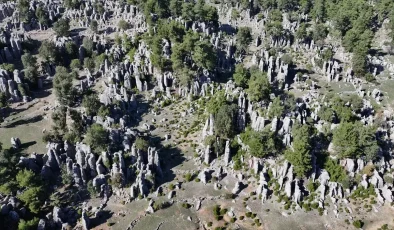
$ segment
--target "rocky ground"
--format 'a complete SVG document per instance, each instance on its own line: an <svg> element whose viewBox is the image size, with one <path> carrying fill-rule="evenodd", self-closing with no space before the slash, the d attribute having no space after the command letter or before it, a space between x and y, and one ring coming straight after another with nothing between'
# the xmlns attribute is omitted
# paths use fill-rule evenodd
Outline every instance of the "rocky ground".
<svg viewBox="0 0 394 230"><path fill-rule="evenodd" d="M312 39L303 41L284 36L274 39L264 32L269 19L267 11L254 16L236 6L207 3L204 9L216 9L218 13L218 26L200 21L188 21L180 17L168 17L164 23L177 22L182 29L189 27L216 55L214 71L197 65L196 49L191 56L180 60L196 70L188 85L180 85L178 72L157 67L158 57L169 62L179 42L174 42L167 38L160 39L160 50L156 52L154 37L163 32L149 27L143 11L136 6L109 1L102 6L107 13L99 14L90 0L85 9L65 9L57 3L44 3L51 13L50 18L56 17L70 20L69 36L57 36L55 29L40 30L37 21L19 25L14 3L2 3L0 9L0 22L7 21L7 32L0 36L7 46L0 51L1 63L15 63L16 71L0 70L0 92L6 94L11 105L4 110L5 118L0 125L0 141L3 149L11 149L18 159L11 164L2 156L2 171L26 169L42 181L50 197L35 197L41 208L34 216L25 194L31 187L17 173L1 174L17 189L2 187L0 194L0 224L10 223L10 229L28 219L36 221L39 229L123 229L150 230L219 229L224 226L228 229L355 229L357 220L362 220L364 229L377 229L386 224L393 229L393 173L392 142L394 133L393 55L372 55L383 46L389 35L383 24L376 32L370 54L366 57L371 66L369 73L377 80L370 82L355 75L352 69L352 54L345 51L338 39L330 35L324 40L329 45L321 46ZM22 44L30 38L41 44L52 42L59 53L64 56L66 44L75 44L75 61L86 66L79 68L67 87L74 89L70 94L65 87L55 92L54 86L59 78L67 78L73 73L69 65L63 74L57 62L45 60L36 48L32 54L37 57L37 89L26 95L22 94L27 69L21 64ZM360 157L341 157L333 144L334 133L343 123L360 124L360 129L374 128L374 133L364 139L380 146L374 150L375 158L366 160L366 153ZM231 77L224 80L220 77L234 74L235 62L263 74L272 89L264 100L251 100L253 84L242 87ZM310 135L305 142L324 136L325 143L316 142L307 152L309 172L300 176L298 167L288 159L288 152L299 153L293 149L298 140L295 135L296 125L312 127L316 134ZM286 150L277 155L271 153L261 156L252 152L253 144L241 137L250 130L255 134L272 133ZM217 112L208 111L222 92L225 99L221 107L231 103L236 109L229 126L237 131L230 139L217 131ZM236 52L237 40L236 29L249 26L252 40L244 53ZM326 153L348 180L348 186L325 164L319 164L320 154ZM269 115L277 98L284 107L285 101L281 96L290 96L292 109L274 116ZM299 29L299 21L289 22L289 13L283 13L280 24L292 35ZM323 109L349 109L350 119L344 122L337 111L332 111L325 121L319 112ZM68 136L78 123L81 131L78 141ZM332 48L334 55L324 62L319 53ZM65 108L64 118L59 118L64 124L50 117ZM348 97L354 95L362 105L357 110ZM122 19L130 25L126 30L121 29L118 24ZM99 28L96 33L89 27L95 18ZM328 95L339 96L340 102L325 100ZM50 136L61 125L60 139ZM69 105L63 101L73 93L76 97ZM88 40L93 42L90 51L82 44ZM293 57L292 64L284 62L285 54ZM265 144L274 145L269 137L259 147L266 148ZM90 70L86 64L92 60L96 66ZM97 104L90 115L87 111L89 106ZM240 10L239 16L233 19L233 10ZM372 144L356 150L367 151ZM94 133L93 126L97 129L104 137ZM133 44L137 34L141 40ZM37 11L34 0L31 9ZM77 119L72 118L72 112L77 113ZM281 50L273 53L271 48ZM49 138L45 144L43 137Z"/></svg>

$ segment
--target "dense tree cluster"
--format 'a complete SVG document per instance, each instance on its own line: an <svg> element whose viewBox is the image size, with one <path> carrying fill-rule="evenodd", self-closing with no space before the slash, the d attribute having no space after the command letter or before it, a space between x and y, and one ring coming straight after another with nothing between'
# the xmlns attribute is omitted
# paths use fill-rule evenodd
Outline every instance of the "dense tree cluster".
<svg viewBox="0 0 394 230"><path fill-rule="evenodd" d="M40 176L40 174L19 167L18 164L21 153L14 149L2 149L0 144L0 193L7 195L16 195L23 203L27 209L27 216L19 224L20 229L26 229L21 227L31 226L37 227L38 220L36 215L42 214L46 209L44 206L45 201L49 196L51 191L48 186ZM2 215L0 217L0 224L3 226L9 226L12 222L6 216Z"/></svg>
<svg viewBox="0 0 394 230"><path fill-rule="evenodd" d="M311 126L305 125L295 124L292 130L293 140L292 149L288 149L285 153L285 157L294 167L294 171L298 177L302 177L306 176L308 172L312 169L311 158L312 160L312 152L311 154L312 146L312 138L314 130Z"/></svg>
<svg viewBox="0 0 394 230"><path fill-rule="evenodd" d="M215 70L217 56L216 52L211 43L207 40L200 41L200 35L197 33L190 30L186 31L183 26L179 22L164 20L165 19L157 21L157 29L158 33L153 37L148 37L147 40L152 50L151 61L154 66L161 70L173 70L178 79L181 86L188 86L191 82L196 73L201 73L203 69L211 71ZM167 40L171 43L171 55L169 59L165 58L162 54L163 48Z"/></svg>
<svg viewBox="0 0 394 230"><path fill-rule="evenodd" d="M358 122L352 123L345 122L340 124L338 128L334 130L333 139L333 143L337 152L341 158L356 158L365 157L366 161L374 160L377 156L379 149L378 143L375 135L376 131L374 127L367 127Z"/></svg>
<svg viewBox="0 0 394 230"><path fill-rule="evenodd" d="M269 100L269 96L272 90L272 87L268 79L268 75L267 74L256 69L255 68L252 72L251 70L251 76L249 80L248 81L248 87L246 91L250 100L255 102L263 100L267 101Z"/></svg>
<svg viewBox="0 0 394 230"><path fill-rule="evenodd" d="M15 65L22 70L27 84L18 84L19 91L24 97L37 87L39 66L47 67L49 75L53 76L53 91L59 104L52 113L53 128L45 133L44 141L60 143L67 141L74 144L82 141L90 146L95 154L118 147L110 138L108 129L101 124L92 122L94 116L106 117L116 113L121 116L124 111L119 104L103 105L93 90L77 91L73 80L79 79L79 69L84 68L89 74L95 72L106 60L110 63L120 63L127 59L133 61L141 40L147 43L151 52L149 57L142 57L142 63L149 58L156 70L162 72L169 71L174 73L178 86L190 88L193 82L209 71L209 78L221 77L222 71L218 66L218 57L222 57L223 49L215 47L205 34L195 32L190 27L192 22L203 22L214 31L218 32L219 18L217 9L203 0L192 1L172 0L130 0L119 4L136 4L142 9L149 25L148 31L132 38L125 34L116 34L114 44L122 48L123 57L116 57L100 49L92 39L85 37L80 44L70 40L61 47L50 41L43 41L35 57L25 43L21 63ZM302 124L296 122L291 129L291 144L286 148L283 143L284 133L266 127L261 131L255 131L249 126L244 131L238 130L237 115L243 112L222 89L209 97L202 98L198 103L205 104L206 113L213 115L215 133L205 139L205 144L209 145L219 154L224 153L224 142L229 140L233 141L231 148L238 150L233 156L234 169L242 168L241 156L245 154L260 158L280 155L291 163L298 178L306 177L312 171L313 157L317 158L317 166L329 173L331 181L353 184L338 160L345 158L362 158L369 162L378 159L380 149L375 126L362 126L357 115L364 108L363 100L356 95L340 96L329 94L319 108L317 117L330 125L335 123L337 128L318 134L309 119L302 119ZM374 34L388 17L389 36L393 39L390 45L394 47L394 4L391 0L371 1L362 0L294 0L218 1L214 2L229 3L234 6L238 5L260 19L265 18L264 23L266 38L275 41L283 38L303 43L313 40L318 47L319 62L332 60L336 49L326 44L328 35L340 40L346 51L352 53L352 69L357 76L368 76L367 55L370 51ZM286 93L268 78L272 75L255 67L251 67L231 58L229 72L236 86L244 88L248 99L261 117L270 119L279 118L279 125L282 117L299 112L295 97ZM42 211L49 199L49 187L37 172L19 168L17 162L21 154L14 149L2 149L0 144L0 192L4 194L14 194L24 203L32 215L19 223L21 229L35 228ZM27 0L21 0L17 3L19 20L25 23L35 19L44 27L52 26L57 36L70 36L70 22L62 17L56 18L50 23L47 10L40 2L32 8ZM251 27L238 27L235 35L235 56L247 53L253 39ZM281 63L292 66L299 56L281 48L267 46L270 56L281 57ZM151 143L147 137L136 137L134 142L137 149L146 153ZM320 141L332 141L336 158L331 158L325 149L321 149ZM298 21L300 25L294 35L284 27L283 20ZM81 0L65 0L62 4L68 9L77 9L84 6ZM120 173L111 176L111 186L120 187L125 183ZM0 118L3 109L7 107L9 95L0 92ZM117 25L121 33L133 27L131 23L121 19ZM103 14L105 10L102 2L95 2L92 6L95 12ZM64 170L60 172L63 184L72 184L72 179ZM100 33L97 20L92 20L89 27L91 33ZM16 66L5 63L0 66L11 74ZM234 138L240 133L240 140L248 147L241 150ZM241 14L235 8L231 14L233 19ZM249 124L250 116L247 112L244 123ZM313 16L301 18L298 13L304 13ZM86 55L79 60L79 48ZM84 108L82 113L76 108L80 104ZM312 111L308 108L304 111L308 117ZM180 16L185 21L171 20ZM220 38L221 42L228 38L227 34ZM107 167L112 162L103 162ZM270 42L264 41L265 45L269 46ZM145 74L144 80L151 78ZM116 129L118 124L110 124ZM120 160L114 157L113 162Z"/></svg>
<svg viewBox="0 0 394 230"><path fill-rule="evenodd" d="M160 18L167 18L170 16L178 17L181 16L187 20L200 21L206 22L211 24L217 26L218 22L218 14L216 8L212 6L208 5L202 0L198 0L195 4L191 2L186 1L174 0L161 0L157 1L153 0L147 1L139 1L140 5L144 10L145 18L146 16L148 22L153 23L154 21L151 15L156 15Z"/></svg>
<svg viewBox="0 0 394 230"><path fill-rule="evenodd" d="M238 106L234 104L223 104L218 110L215 114L215 131L216 135L226 139L229 138L233 138L236 133L236 128L235 123L236 125L237 108Z"/></svg>
<svg viewBox="0 0 394 230"><path fill-rule="evenodd" d="M259 157L263 157L275 155L279 153L283 150L283 145L282 141L277 134L266 130L259 132L253 130L248 127L245 132L241 133L241 139L245 144L249 146L249 151L252 156Z"/></svg>
<svg viewBox="0 0 394 230"><path fill-rule="evenodd" d="M73 86L73 78L72 76L65 67L58 66L56 69L56 73L53 80L53 86L55 94L57 98L62 105L71 105L73 102L76 95L75 93L75 89Z"/></svg>
<svg viewBox="0 0 394 230"><path fill-rule="evenodd" d="M268 77L266 73L261 71L255 66L247 70L242 64L237 64L235 70L233 74L233 79L236 85L242 87L247 88L246 91L248 94L250 100L255 102L263 100L267 101L269 100L269 96L272 91L272 87L269 81Z"/></svg>
<svg viewBox="0 0 394 230"><path fill-rule="evenodd" d="M85 141L88 145L92 147L94 151L99 152L105 151L107 147L108 141L108 136L107 132L101 125L97 124L93 124L93 125L89 127L86 134Z"/></svg>
<svg viewBox="0 0 394 230"><path fill-rule="evenodd" d="M377 1L373 4L365 0L360 1L358 0L313 0L269 0L267 1L257 1L252 4L247 1L241 1L240 6L244 9L248 9L255 14L260 15L264 11L268 10L268 21L266 22L265 29L268 35L274 39L286 37L291 39L291 35L282 27L283 13L285 12L289 14L290 21L298 21L301 23L295 34L296 38L302 41L309 41L313 39L317 45L324 46L327 35L329 34L342 40L342 43L346 50L353 53L352 62L352 69L357 76L364 76L367 74L368 64L366 58L372 43L373 36L378 27L381 26L384 19L390 18L394 19L393 9L394 3L388 0ZM291 15L296 15L302 13L312 15L311 20L306 21ZM390 20L387 28L394 28L394 20ZM245 30L241 27L240 34L244 34ZM327 27L326 22L331 21L331 26ZM234 1L227 1L234 5L238 4ZM389 36L393 37L393 31ZM242 44L239 44L239 48L242 48Z"/></svg>

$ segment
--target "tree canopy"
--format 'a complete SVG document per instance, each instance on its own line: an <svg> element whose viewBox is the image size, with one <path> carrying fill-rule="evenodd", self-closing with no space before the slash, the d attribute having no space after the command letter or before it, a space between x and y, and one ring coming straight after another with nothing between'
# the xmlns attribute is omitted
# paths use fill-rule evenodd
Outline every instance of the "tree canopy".
<svg viewBox="0 0 394 230"><path fill-rule="evenodd" d="M75 94L75 90L72 82L73 78L71 74L69 74L67 70L63 67L57 67L56 69L56 73L53 79L53 85L54 91L58 101L63 105L68 105L72 104L76 95Z"/></svg>
<svg viewBox="0 0 394 230"><path fill-rule="evenodd" d="M108 136L107 132L101 125L97 124L92 124L88 129L86 133L85 140L85 141L94 151L98 152L105 151L107 148L108 141Z"/></svg>
<svg viewBox="0 0 394 230"><path fill-rule="evenodd" d="M69 28L70 30L69 22L70 24L69 20L61 18L56 22L54 24L53 28L57 35L60 36L69 36Z"/></svg>
<svg viewBox="0 0 394 230"><path fill-rule="evenodd" d="M280 153L283 148L283 144L278 135L270 131L266 130L259 132L253 130L248 127L240 136L242 141L249 146L249 151L252 156L259 157L263 157Z"/></svg>
<svg viewBox="0 0 394 230"><path fill-rule="evenodd" d="M251 76L248 82L248 88L246 91L250 100L255 102L263 100L269 100L269 96L272 90L271 85L269 82L267 74L263 72L256 70L251 73Z"/></svg>
<svg viewBox="0 0 394 230"><path fill-rule="evenodd" d="M372 126L364 126L359 122L352 123L348 122L343 122L334 130L333 137L333 142L335 149L340 158L355 158L364 157L367 161L376 159L379 150L379 146L376 137L376 129Z"/></svg>
<svg viewBox="0 0 394 230"><path fill-rule="evenodd" d="M214 121L216 135L221 137L222 138L233 138L236 133L236 123L237 109L237 105L233 104L223 104L218 110L215 115Z"/></svg>
<svg viewBox="0 0 394 230"><path fill-rule="evenodd" d="M301 125L297 123L293 126L292 131L293 140L292 149L288 149L285 153L285 158L294 166L294 171L298 177L304 177L309 173L312 168L312 162L311 164L312 156L311 152L312 148L311 143L311 138L313 134L313 129L308 125Z"/></svg>

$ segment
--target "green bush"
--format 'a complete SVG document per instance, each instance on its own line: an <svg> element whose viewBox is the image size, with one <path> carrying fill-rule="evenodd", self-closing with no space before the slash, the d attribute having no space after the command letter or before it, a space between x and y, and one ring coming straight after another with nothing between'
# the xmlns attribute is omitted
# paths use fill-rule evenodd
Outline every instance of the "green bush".
<svg viewBox="0 0 394 230"><path fill-rule="evenodd" d="M156 211L167 208L171 206L171 203L166 201L165 201L161 203L154 203L153 208L155 211Z"/></svg>
<svg viewBox="0 0 394 230"><path fill-rule="evenodd" d="M34 219L28 220L27 221L22 219L21 219L18 225L18 230L31 230L36 229L39 221L40 220L36 217L32 218Z"/></svg>
<svg viewBox="0 0 394 230"><path fill-rule="evenodd" d="M235 194L230 193L226 193L228 194L225 194L225 199L234 199L235 198Z"/></svg>
<svg viewBox="0 0 394 230"><path fill-rule="evenodd" d="M220 210L220 215L225 215L226 214L228 210L225 208Z"/></svg>
<svg viewBox="0 0 394 230"><path fill-rule="evenodd" d="M308 191L312 193L313 192L315 192L319 185L319 182L318 181L314 182L313 182L311 179L307 185L307 187Z"/></svg>
<svg viewBox="0 0 394 230"><path fill-rule="evenodd" d="M362 228L364 224L363 221L359 220L357 220L353 222L353 226L357 228Z"/></svg>
<svg viewBox="0 0 394 230"><path fill-rule="evenodd" d="M184 174L186 175L184 176L186 181L189 182L193 179L193 175L190 173L186 173L188 174Z"/></svg>
<svg viewBox="0 0 394 230"><path fill-rule="evenodd" d="M221 209L219 205L215 205L213 208L213 213L215 217L220 215L220 213Z"/></svg>
<svg viewBox="0 0 394 230"><path fill-rule="evenodd" d="M311 211L310 204L308 203L304 203L302 206L302 208L306 211Z"/></svg>

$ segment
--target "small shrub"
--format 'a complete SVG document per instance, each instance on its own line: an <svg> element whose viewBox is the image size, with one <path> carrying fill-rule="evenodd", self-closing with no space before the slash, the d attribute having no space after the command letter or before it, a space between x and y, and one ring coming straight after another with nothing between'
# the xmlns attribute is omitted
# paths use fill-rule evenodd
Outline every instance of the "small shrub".
<svg viewBox="0 0 394 230"><path fill-rule="evenodd" d="M308 212L309 211L311 211L310 204L308 203L304 203L302 207L304 210Z"/></svg>
<svg viewBox="0 0 394 230"><path fill-rule="evenodd" d="M213 208L213 212L214 216L219 216L220 214L220 212L221 210L219 205L215 205Z"/></svg>
<svg viewBox="0 0 394 230"><path fill-rule="evenodd" d="M316 203L312 203L311 206L313 209L317 209L319 206L319 204L315 202Z"/></svg>
<svg viewBox="0 0 394 230"><path fill-rule="evenodd" d="M393 177L388 175L384 175L384 177L383 178L386 183L393 184L394 178Z"/></svg>
<svg viewBox="0 0 394 230"><path fill-rule="evenodd" d="M220 215L225 215L226 214L228 210L225 208L226 209L221 209L220 211Z"/></svg>
<svg viewBox="0 0 394 230"><path fill-rule="evenodd" d="M357 220L353 222L353 226L357 228L362 228L364 224L363 221L359 220Z"/></svg>
<svg viewBox="0 0 394 230"><path fill-rule="evenodd" d="M192 180L193 176L191 173L187 173L185 176L185 180L188 182L190 182Z"/></svg>
<svg viewBox="0 0 394 230"><path fill-rule="evenodd" d="M375 77L370 73L366 73L368 74L365 74L365 78L368 82L372 82L375 81Z"/></svg>
<svg viewBox="0 0 394 230"><path fill-rule="evenodd" d="M362 173L365 174L369 175L367 176L372 176L375 169L375 166L373 165L369 165L365 166L362 170Z"/></svg>

